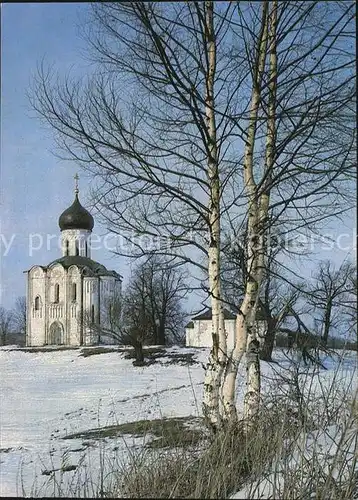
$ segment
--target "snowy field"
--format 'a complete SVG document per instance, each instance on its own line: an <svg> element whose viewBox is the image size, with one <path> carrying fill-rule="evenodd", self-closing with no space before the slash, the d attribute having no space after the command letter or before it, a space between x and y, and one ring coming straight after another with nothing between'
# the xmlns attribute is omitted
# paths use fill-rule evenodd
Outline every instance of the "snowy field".
<svg viewBox="0 0 358 500"><path fill-rule="evenodd" d="M199 364L185 366L163 362L144 367L133 367L132 360L124 359L123 354L111 352L87 357L80 356L80 350L75 350L33 353L10 350L2 348L0 352L1 380L1 453L0 458L1 496L21 494L19 473L21 468L26 491L30 490L35 477L40 475L37 481L41 480L41 470L55 469L64 452L69 451L70 464L77 465L83 449L81 440L61 440L65 435L99 427L145 419L199 414L204 368ZM125 448L125 443L111 442L108 447L112 449L121 445ZM198 359L204 361L207 355L205 351L198 351Z"/></svg>
<svg viewBox="0 0 358 500"><path fill-rule="evenodd" d="M82 439L61 439L67 435L100 427L145 419L179 416L200 416L204 371L202 363L206 362L208 351L204 349L167 349L167 356L162 357L154 364L144 367L133 367L131 359L125 359L123 353L110 352L86 357L81 356L81 350L72 350L31 353L8 347L0 349L1 387L1 400L0 421L1 427L0 462L1 496L19 496L25 495L46 496L51 488L49 477L41 473L45 470L52 470L60 467L65 454L67 465L75 467L92 453L92 468L98 464L98 442ZM127 438L105 440L105 452L125 456L129 446L141 446L144 438ZM356 368L356 357L352 352L339 367L342 387L350 381ZM277 366L263 363L263 390L268 391ZM170 355L178 353L194 353L195 364L174 363ZM321 373L327 385L333 376L335 365L334 361L327 361L328 370ZM64 473L71 478L71 471Z"/></svg>

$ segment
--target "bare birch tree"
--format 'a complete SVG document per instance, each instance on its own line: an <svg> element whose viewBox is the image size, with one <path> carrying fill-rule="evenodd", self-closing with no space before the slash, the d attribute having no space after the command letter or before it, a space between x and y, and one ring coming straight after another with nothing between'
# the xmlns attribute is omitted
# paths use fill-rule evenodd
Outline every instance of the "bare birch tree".
<svg viewBox="0 0 358 500"><path fill-rule="evenodd" d="M277 331L290 318L290 308L293 307L303 292L303 285L297 277L293 277L279 267L277 259L284 252L279 239L270 235L270 241L266 244L264 273L258 303L258 311L261 319L266 321L266 330L260 334L265 336L260 339L260 359L266 361L272 361L272 355ZM245 247L246 235L243 234L240 244L227 245L223 250L222 282L224 290L224 301L234 312L238 309L243 299L245 291L246 275L247 268Z"/></svg>
<svg viewBox="0 0 358 500"><path fill-rule="evenodd" d="M125 238L130 247L126 254L139 257L149 253L138 234L166 242L150 251L178 259L202 273L213 308L213 344L206 373L203 407L204 416L214 429L220 428L222 418L230 422L236 421L235 385L239 363L246 351L247 387L244 416L251 421L259 405L260 377L258 344L253 326L265 272L267 253L266 236L276 227L284 234L315 231L327 218L341 214L351 206L355 128L352 124L354 91L353 56L344 46L349 43L354 13L352 3L284 2L273 1L257 3L211 2L161 3L95 3L87 39L98 69L86 82L56 79L42 67L37 77L31 101L39 114L55 130L58 146L97 178L96 206L109 229ZM223 230L237 232L245 226L247 234L244 294L237 320L236 343L233 353L227 353L221 310L222 294L220 265L221 235Z"/></svg>
<svg viewBox="0 0 358 500"><path fill-rule="evenodd" d="M247 389L244 416L249 422L257 411L260 390L258 348L252 326L265 268L265 237L280 223L282 236L292 231L316 231L325 219L344 212L352 206L352 190L349 184L353 171L353 158L355 135L351 105L354 97L352 58L342 45L352 34L352 4L337 3L336 17L329 7L313 2L301 3L266 2L261 6L260 25L258 40L253 48L251 104L244 160L248 246L247 251L247 278L245 294L237 321L236 345L230 356L223 391L224 404L229 420L237 418L234 399L236 374L243 352L247 351ZM343 131L339 144L332 140L332 127ZM247 30L247 24L237 23L241 30ZM337 187L341 184L348 188L345 192Z"/></svg>
<svg viewBox="0 0 358 500"><path fill-rule="evenodd" d="M103 183L96 200L99 209L111 230L127 238L131 246L128 254L140 256L146 252L136 235L156 237L170 243L156 250L156 254L165 253L195 266L209 278L209 291L213 312L213 347L206 374L203 410L213 427L218 426L218 394L226 351L221 306L220 267L220 201L224 185L234 173L237 163L231 145L236 139L229 134L233 126L231 115L238 112L239 101L235 91L241 85L228 77L240 67L245 75L245 58L232 67L226 35L235 4L220 5L214 14L214 2L188 3L189 4L135 3L98 4L93 8L95 29L88 38L101 69L85 88L68 80L57 86L43 67L39 70L32 103L41 116L55 128L60 147L92 172ZM200 253L192 259L185 246ZM129 80L133 90L127 91Z"/></svg>
<svg viewBox="0 0 358 500"><path fill-rule="evenodd" d="M262 83L268 44L271 56L270 63L270 70L271 80L270 91L275 93L276 83L275 51L276 43L276 16L277 2L269 13L269 3L265 1L262 5L261 25L258 43L256 62L254 68L249 119L243 164L245 189L247 194L247 246L246 273L247 277L244 296L236 322L236 340L234 349L231 354L226 369L226 373L223 388L223 399L225 416L228 421L236 421L235 388L238 366L244 353L246 352L247 370L247 390L245 398L245 416L248 421L257 410L259 402L260 384L259 343L256 337L254 325L264 267L263 256L263 238L264 234L263 227L267 222L269 203L269 192L267 188L259 198L254 173L254 150L256 138ZM272 153L275 130L275 113L273 109L268 122L267 140L266 168L271 170L273 157ZM270 106L274 107L274 95L270 100Z"/></svg>

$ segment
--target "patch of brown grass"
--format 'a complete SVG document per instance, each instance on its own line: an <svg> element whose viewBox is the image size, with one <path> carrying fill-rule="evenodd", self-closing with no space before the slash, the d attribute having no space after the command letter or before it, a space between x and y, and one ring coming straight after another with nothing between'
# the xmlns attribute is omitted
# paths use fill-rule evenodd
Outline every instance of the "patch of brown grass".
<svg viewBox="0 0 358 500"><path fill-rule="evenodd" d="M190 417L181 417L146 420L141 420L115 425L102 427L68 435L62 439L79 439L77 438L97 440L108 438L114 438L126 435L130 435L138 437L143 437L149 435L155 436L155 439L149 441L148 446L152 448L180 447L193 446L205 439L206 435L203 430L202 422L200 418Z"/></svg>

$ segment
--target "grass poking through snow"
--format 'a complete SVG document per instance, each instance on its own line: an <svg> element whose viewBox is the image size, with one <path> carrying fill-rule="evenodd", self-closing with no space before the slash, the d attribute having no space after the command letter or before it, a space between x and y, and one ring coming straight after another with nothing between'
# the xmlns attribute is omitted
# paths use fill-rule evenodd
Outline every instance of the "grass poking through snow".
<svg viewBox="0 0 358 500"><path fill-rule="evenodd" d="M144 437L148 435L152 435L156 438L148 442L148 446L154 448L175 447L192 446L205 439L206 435L203 429L202 420L196 417L184 417L168 418L149 420L142 420L92 429L82 432L67 435L62 439L100 439L120 437L126 434L138 437Z"/></svg>

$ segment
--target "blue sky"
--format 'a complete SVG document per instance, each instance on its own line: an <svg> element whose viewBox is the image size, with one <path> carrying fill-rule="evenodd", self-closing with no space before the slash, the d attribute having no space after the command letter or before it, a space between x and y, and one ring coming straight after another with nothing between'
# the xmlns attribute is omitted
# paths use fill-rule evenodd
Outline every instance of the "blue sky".
<svg viewBox="0 0 358 500"><path fill-rule="evenodd" d="M25 276L23 272L35 264L47 264L61 255L57 245L52 243L49 249L45 246L29 255L30 234L59 234L58 217L73 201L73 177L77 170L75 164L60 160L53 155L54 143L51 131L43 126L31 110L26 93L37 65L44 58L49 63L54 63L57 70L66 74L71 68L78 74L85 74L87 66L80 53L84 43L79 36L79 23L86 15L89 4L63 3L2 4L1 76L1 171L0 254L1 258L0 273L1 294L0 304L11 308L17 296L25 294ZM93 251L93 258L127 277L129 266L125 260L114 256L105 250ZM356 225L354 218L345 215L343 223L333 223L327 231L333 236L343 232L351 235L343 241L353 245L353 232ZM331 251L325 250L316 257L322 259L331 258L338 265L349 252L335 249ZM87 196L91 181L80 172L80 197L83 204L90 209ZM302 276L310 276L313 266L297 262ZM96 222L95 233L103 235L107 231ZM12 245L5 256L6 247L12 238Z"/></svg>
<svg viewBox="0 0 358 500"><path fill-rule="evenodd" d="M1 9L2 24L1 57L1 168L0 196L1 272L0 276L1 290L1 305L11 308L17 296L25 294L25 276L23 272L35 264L46 264L61 255L54 239L47 250L45 246L29 255L30 234L59 234L58 217L73 201L73 177L77 170L73 163L60 160L53 154L54 144L51 131L43 126L31 110L26 93L37 65L44 56L47 63L54 63L58 70L65 73L75 66L77 73L85 72L86 66L80 54L82 43L78 29L79 19L86 15L87 4L63 3L22 3L16 4L2 4ZM93 258L124 275L126 267L123 260L104 251L93 251ZM88 208L87 195L91 181L80 172L80 200ZM104 235L105 229L96 222L94 232ZM6 256L6 248L12 237L12 243ZM33 237L33 243L39 242L39 238Z"/></svg>

